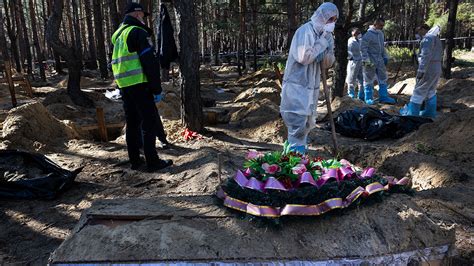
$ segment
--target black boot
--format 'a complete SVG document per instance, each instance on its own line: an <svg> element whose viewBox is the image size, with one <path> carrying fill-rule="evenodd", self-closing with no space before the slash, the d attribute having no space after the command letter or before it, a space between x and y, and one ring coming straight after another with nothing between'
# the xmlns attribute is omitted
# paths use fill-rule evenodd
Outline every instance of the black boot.
<svg viewBox="0 0 474 266"><path fill-rule="evenodd" d="M140 165L141 167L144 163L145 162L141 159L137 160L135 160L131 161L133 160L130 161L131 167L132 170L136 170L140 168Z"/></svg>
<svg viewBox="0 0 474 266"><path fill-rule="evenodd" d="M149 172L153 172L158 171L167 167L173 165L173 161L171 160L163 160L159 159L151 163L148 163L147 165L147 169Z"/></svg>

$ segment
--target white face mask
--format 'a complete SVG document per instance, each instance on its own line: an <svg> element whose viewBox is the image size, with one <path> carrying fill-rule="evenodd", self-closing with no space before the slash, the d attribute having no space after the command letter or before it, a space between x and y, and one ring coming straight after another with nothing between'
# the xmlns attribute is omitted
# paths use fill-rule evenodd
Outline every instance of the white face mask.
<svg viewBox="0 0 474 266"><path fill-rule="evenodd" d="M362 34L359 34L355 37L360 40L362 38Z"/></svg>
<svg viewBox="0 0 474 266"><path fill-rule="evenodd" d="M333 32L335 28L335 22L330 23L326 24L324 26L324 31L329 32Z"/></svg>

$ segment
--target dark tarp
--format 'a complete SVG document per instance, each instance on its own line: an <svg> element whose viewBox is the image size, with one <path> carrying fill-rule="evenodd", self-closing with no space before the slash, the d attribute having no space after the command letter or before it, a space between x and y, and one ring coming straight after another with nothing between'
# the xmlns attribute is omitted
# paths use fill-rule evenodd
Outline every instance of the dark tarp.
<svg viewBox="0 0 474 266"><path fill-rule="evenodd" d="M345 136L365 139L368 140L375 140L385 138L400 138L413 131L418 129L420 125L434 121L432 119L428 118L412 116L403 116L391 115L383 111L373 108L363 107L365 108L357 108L353 110L344 111L335 118L335 122L336 132Z"/></svg>
<svg viewBox="0 0 474 266"><path fill-rule="evenodd" d="M69 188L74 182L75 178L82 168L72 171L65 170L43 155L39 154L15 150L0 150L0 199L53 199L60 193Z"/></svg>

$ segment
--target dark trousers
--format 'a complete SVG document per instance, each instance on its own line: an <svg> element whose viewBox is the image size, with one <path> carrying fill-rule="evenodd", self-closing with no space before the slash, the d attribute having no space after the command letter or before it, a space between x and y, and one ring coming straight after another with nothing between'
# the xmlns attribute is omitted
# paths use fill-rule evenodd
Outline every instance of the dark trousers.
<svg viewBox="0 0 474 266"><path fill-rule="evenodd" d="M139 84L122 89L122 94L123 104L127 126L126 129L126 140L128 153L131 163L137 163L140 159L140 149L143 145L143 148L147 164L152 164L158 160L158 155L156 149L157 126L160 119L154 101L153 94L148 90L144 84Z"/></svg>
<svg viewBox="0 0 474 266"><path fill-rule="evenodd" d="M158 110L157 111L158 116L157 119L156 132L157 136L161 143L167 143L167 140L166 135L162 121L160 116Z"/></svg>

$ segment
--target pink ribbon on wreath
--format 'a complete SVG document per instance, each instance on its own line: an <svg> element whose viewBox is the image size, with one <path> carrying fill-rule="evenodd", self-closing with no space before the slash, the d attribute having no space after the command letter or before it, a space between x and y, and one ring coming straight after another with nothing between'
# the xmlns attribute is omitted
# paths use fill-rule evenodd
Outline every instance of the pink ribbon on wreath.
<svg viewBox="0 0 474 266"><path fill-rule="evenodd" d="M349 179L354 176L355 172L351 166L347 164L346 165L336 169L337 168L326 169L318 180L314 180L314 179L310 172L305 172L298 178L297 186L304 184L309 184L318 188L320 188L328 182L328 181L333 180L340 182L345 179ZM270 177L264 182L260 181L254 177L247 178L243 172L239 170L237 170L234 180L239 186L262 192L269 190L273 190L288 191L288 189L278 180L274 177ZM375 172L375 168L366 168L358 178L363 179L372 177ZM391 182L390 180L394 180L392 176L389 181L389 185L397 185L398 180ZM406 179L402 179L406 184Z"/></svg>

